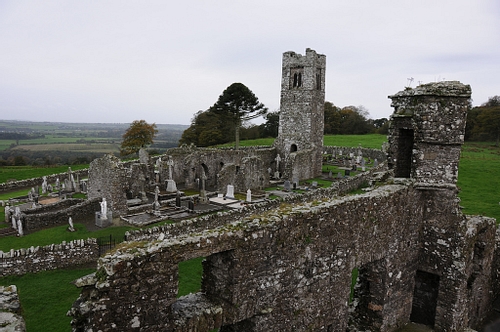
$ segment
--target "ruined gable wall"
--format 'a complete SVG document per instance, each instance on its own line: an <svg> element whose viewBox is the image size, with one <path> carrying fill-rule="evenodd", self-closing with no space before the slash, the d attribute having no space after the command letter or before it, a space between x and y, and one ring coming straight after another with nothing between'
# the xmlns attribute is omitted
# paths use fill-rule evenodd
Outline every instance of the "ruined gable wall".
<svg viewBox="0 0 500 332"><path fill-rule="evenodd" d="M116 213L123 214L127 212L126 196L125 194L127 187L127 177L125 173L127 169L124 164L119 161L119 159L111 155L105 155L104 157L93 160L89 166L88 199L99 199L106 198L108 205L108 209Z"/></svg>

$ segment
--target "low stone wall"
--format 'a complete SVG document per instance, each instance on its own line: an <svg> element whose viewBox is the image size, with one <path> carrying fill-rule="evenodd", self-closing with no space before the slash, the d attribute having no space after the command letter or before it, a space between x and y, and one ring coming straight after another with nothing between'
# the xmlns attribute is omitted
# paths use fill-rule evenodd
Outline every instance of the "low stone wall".
<svg viewBox="0 0 500 332"><path fill-rule="evenodd" d="M14 190L19 190L25 188L29 188L39 186L41 186L43 182L43 177L38 177L24 180L15 181L11 181L3 183L0 183L0 192ZM47 176L47 183L55 183L57 178L61 181L67 178L67 172L63 172L65 173L60 173ZM75 178L78 176L81 178L88 176L88 169L84 169L80 170L72 172Z"/></svg>
<svg viewBox="0 0 500 332"><path fill-rule="evenodd" d="M65 209L62 209L57 211L41 213L30 213L23 215L24 227L26 231L30 232L49 227L67 224L70 215L75 222L86 218L94 218L96 211L100 211L100 199L95 199L82 201L78 199L68 199L69 202L78 202Z"/></svg>
<svg viewBox="0 0 500 332"><path fill-rule="evenodd" d="M17 275L23 275L27 273L33 273L50 270L61 269L96 262L99 257L99 247L96 239L90 238L86 240L76 240L66 243L56 244L40 247L33 247L26 249L11 250L5 253L0 250L0 276Z"/></svg>

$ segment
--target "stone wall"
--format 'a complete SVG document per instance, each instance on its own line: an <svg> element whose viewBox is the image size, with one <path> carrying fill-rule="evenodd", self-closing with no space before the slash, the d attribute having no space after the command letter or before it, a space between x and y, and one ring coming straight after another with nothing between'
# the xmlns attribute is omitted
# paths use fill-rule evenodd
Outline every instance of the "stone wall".
<svg viewBox="0 0 500 332"><path fill-rule="evenodd" d="M90 218L93 220L95 217L95 212L100 211L99 199L91 199L87 200L77 199L67 199L59 202L35 209L29 209L23 212L22 220L25 231L30 232L45 228L67 224L70 216L71 216L74 222Z"/></svg>
<svg viewBox="0 0 500 332"><path fill-rule="evenodd" d="M59 244L53 244L41 247L32 247L25 249L11 250L5 253L0 251L0 276L15 275L22 275L28 273L35 273L43 271L67 268L96 262L99 257L99 247L96 239L90 239L84 240L76 240Z"/></svg>
<svg viewBox="0 0 500 332"><path fill-rule="evenodd" d="M458 176L458 166L461 144L463 144L467 112L471 95L471 87L455 81L425 84L421 85L413 89L407 89L389 97L392 101L392 105L395 109L391 119L389 131L389 167L394 167L396 176L405 177L411 177L418 180L421 185L456 184Z"/></svg>
<svg viewBox="0 0 500 332"><path fill-rule="evenodd" d="M0 326L1 330L7 332L9 331L22 332L26 331L26 328L24 320L20 315L21 313L21 308L19 298L17 292L17 288L14 284L9 286L0 286Z"/></svg>
<svg viewBox="0 0 500 332"><path fill-rule="evenodd" d="M14 181L9 181L4 183L0 183L0 192L8 191L19 190L27 188L34 188L38 186L41 188L43 181L42 176L37 178L33 178L24 180ZM68 172L50 175L47 176L47 183L51 184L55 183L57 178L60 178L61 183L68 178L68 173ZM88 169L82 169L84 170L72 171L76 181L77 175L81 179L88 175Z"/></svg>
<svg viewBox="0 0 500 332"><path fill-rule="evenodd" d="M139 328L143 331L171 330L180 331L206 331L218 327L223 331L307 331L311 330L342 331L374 328L381 331L393 331L408 321L415 310L413 303L416 276L422 271L439 276L438 299L434 315L436 331L458 331L475 324L473 313L481 312L490 305L491 298L483 298L472 290L488 286L493 251L489 250L478 251L481 247L494 248L495 228L493 220L481 217L467 218L461 215L457 200L452 199L454 192L421 190L405 185L386 185L362 195L309 200L303 197L291 203L284 203L260 214L256 213L219 226L203 230L199 229L170 237L166 234L149 241L129 242L100 260L96 275L88 279L80 297L73 307L74 327L107 331ZM177 263L196 257L205 257L202 293L176 299L178 283ZM349 305L351 274L356 267L359 272L359 285L353 302Z"/></svg>

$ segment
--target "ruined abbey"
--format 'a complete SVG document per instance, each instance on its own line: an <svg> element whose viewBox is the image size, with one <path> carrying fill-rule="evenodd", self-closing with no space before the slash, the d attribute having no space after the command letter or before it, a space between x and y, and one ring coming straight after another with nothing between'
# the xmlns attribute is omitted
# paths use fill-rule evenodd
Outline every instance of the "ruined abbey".
<svg viewBox="0 0 500 332"><path fill-rule="evenodd" d="M495 243L500 240L494 218L463 215L457 195L458 166L471 90L470 86L454 81L422 84L414 89L407 88L390 96L394 108L386 152L374 151L381 164L359 175L334 181L331 187L290 194L280 199L266 199L235 209L225 209L174 223L127 233L127 241L99 259L96 273L77 280L82 292L70 311L74 331L306 331L394 331L410 322L431 326L436 331L464 331L480 328L498 294L499 254ZM202 191L200 200L208 199L211 193L223 192L230 184L238 192L258 192L274 181L288 181L292 184L321 175L323 155L339 153L322 146L326 57L307 48L305 55L289 52L283 53L280 129L274 146L237 149L204 149L188 146L172 149L157 159L142 155L139 161L125 163L109 156L94 161L89 168L88 196L90 200L105 198L114 216L131 214L130 200L142 201L158 184L164 192L173 184ZM201 292L178 298L178 263L204 256ZM348 194L362 186L368 187L360 194Z"/></svg>

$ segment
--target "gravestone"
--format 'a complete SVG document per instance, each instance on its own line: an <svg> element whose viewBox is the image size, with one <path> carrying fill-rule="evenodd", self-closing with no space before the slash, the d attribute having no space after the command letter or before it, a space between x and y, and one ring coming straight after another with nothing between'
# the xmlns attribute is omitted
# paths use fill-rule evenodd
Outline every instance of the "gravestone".
<svg viewBox="0 0 500 332"><path fill-rule="evenodd" d="M228 186L227 184L227 188L226 197L229 198L234 198L234 186L230 184Z"/></svg>
<svg viewBox="0 0 500 332"><path fill-rule="evenodd" d="M289 180L286 180L284 183L284 190L286 191L290 191L291 188L291 184Z"/></svg>
<svg viewBox="0 0 500 332"><path fill-rule="evenodd" d="M42 189L42 194L48 193L47 192L47 177L45 176L43 176Z"/></svg>
<svg viewBox="0 0 500 332"><path fill-rule="evenodd" d="M350 176L350 170L348 169L346 169L344 173L346 177L347 176Z"/></svg>
<svg viewBox="0 0 500 332"><path fill-rule="evenodd" d="M153 206L154 210L156 210L156 211L160 209L160 204L158 200L159 194L160 191L158 186L156 186L155 189L155 196Z"/></svg>
<svg viewBox="0 0 500 332"><path fill-rule="evenodd" d="M378 165L378 161L375 157L373 164L373 167L377 167Z"/></svg>
<svg viewBox="0 0 500 332"><path fill-rule="evenodd" d="M188 207L189 211L193 212L194 210L194 200L191 198L188 202Z"/></svg>
<svg viewBox="0 0 500 332"><path fill-rule="evenodd" d="M312 188L315 189L318 187L318 182L317 181L313 181L312 184Z"/></svg>
<svg viewBox="0 0 500 332"><path fill-rule="evenodd" d="M342 176L341 172L338 172L337 177L337 178L341 179L339 178L342 178Z"/></svg>
<svg viewBox="0 0 500 332"><path fill-rule="evenodd" d="M95 225L99 227L106 227L110 225L112 220L112 212L108 211L106 198L103 197L101 202L100 203L101 209L99 212L95 212Z"/></svg>
<svg viewBox="0 0 500 332"><path fill-rule="evenodd" d="M68 225L69 223L68 230L68 231L73 232L75 232L75 230L73 222L71 215L68 220Z"/></svg>
<svg viewBox="0 0 500 332"><path fill-rule="evenodd" d="M166 192L173 193L173 192L177 192L176 182L172 179L168 179L166 182Z"/></svg>
<svg viewBox="0 0 500 332"><path fill-rule="evenodd" d="M178 191L176 195L176 207L180 208L181 206L181 195L179 191Z"/></svg>
<svg viewBox="0 0 500 332"><path fill-rule="evenodd" d="M140 163L144 164L148 164L149 162L149 155L145 149L143 148L142 147L139 151L139 157Z"/></svg>
<svg viewBox="0 0 500 332"><path fill-rule="evenodd" d="M247 202L251 202L251 190L249 189L248 188L246 196L246 200Z"/></svg>
<svg viewBox="0 0 500 332"><path fill-rule="evenodd" d="M22 223L21 219L20 218L17 222L18 230L17 228L18 234L18 236L21 237L24 235Z"/></svg>

